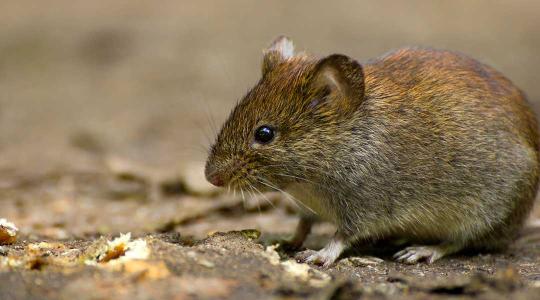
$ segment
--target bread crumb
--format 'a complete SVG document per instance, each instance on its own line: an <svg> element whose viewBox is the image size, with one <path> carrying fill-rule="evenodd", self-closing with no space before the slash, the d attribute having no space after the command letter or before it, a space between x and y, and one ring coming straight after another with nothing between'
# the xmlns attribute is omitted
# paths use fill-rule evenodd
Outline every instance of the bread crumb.
<svg viewBox="0 0 540 300"><path fill-rule="evenodd" d="M139 239L131 241L131 232L126 234L120 234L120 236L111 241L107 241L107 243L99 248L96 254L92 258L85 261L86 265L93 265L111 263L116 264L138 259L141 260L147 259L150 253L150 251L145 240Z"/></svg>
<svg viewBox="0 0 540 300"><path fill-rule="evenodd" d="M1 217L0 222L0 245L12 244L16 241L16 237L18 232L18 228L12 223Z"/></svg>
<svg viewBox="0 0 540 300"><path fill-rule="evenodd" d="M280 261L279 255L275 249L280 245L273 245L271 246L267 246L264 252L263 251L263 256L267 258L272 265L278 265L282 267L286 272L290 276L307 282L311 285L315 287L322 287L329 283L331 279L329 275L323 272L313 268L307 264L302 264L290 259L285 261Z"/></svg>

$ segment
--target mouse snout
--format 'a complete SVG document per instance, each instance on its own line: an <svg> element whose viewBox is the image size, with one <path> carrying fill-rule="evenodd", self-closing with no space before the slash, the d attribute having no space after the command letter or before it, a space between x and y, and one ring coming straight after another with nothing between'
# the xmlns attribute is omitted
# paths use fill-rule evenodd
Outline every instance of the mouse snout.
<svg viewBox="0 0 540 300"><path fill-rule="evenodd" d="M223 187L224 185L224 181L221 177L220 174L214 174L207 176L207 180L212 184L218 187Z"/></svg>
<svg viewBox="0 0 540 300"><path fill-rule="evenodd" d="M224 186L225 182L223 177L224 177L215 167L211 165L207 165L205 169L205 176L208 181L212 184L216 186L220 187Z"/></svg>

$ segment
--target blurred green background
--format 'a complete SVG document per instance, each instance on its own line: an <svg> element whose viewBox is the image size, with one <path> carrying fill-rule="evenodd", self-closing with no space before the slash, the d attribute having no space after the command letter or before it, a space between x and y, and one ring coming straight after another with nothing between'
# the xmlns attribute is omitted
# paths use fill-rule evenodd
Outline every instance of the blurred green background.
<svg viewBox="0 0 540 300"><path fill-rule="evenodd" d="M96 137L108 151L160 170L175 171L189 161L205 161L204 148L215 133L211 120L219 125L237 100L258 80L262 50L277 36L283 34L293 38L298 50L320 55L343 53L362 61L382 54L394 48L409 45L429 46L462 51L499 69L525 91L536 109L540 108L539 70L540 66L540 2L532 0L500 1L188 1L139 1L127 0L93 1L57 0L43 1L1 0L0 6L0 169L31 173L55 170L87 170L97 167L86 151L73 146L82 134Z"/></svg>

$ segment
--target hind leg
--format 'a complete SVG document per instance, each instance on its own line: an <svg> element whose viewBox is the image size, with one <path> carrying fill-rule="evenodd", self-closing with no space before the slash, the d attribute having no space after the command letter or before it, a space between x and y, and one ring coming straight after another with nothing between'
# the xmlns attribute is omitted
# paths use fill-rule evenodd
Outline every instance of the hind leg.
<svg viewBox="0 0 540 300"><path fill-rule="evenodd" d="M415 264L423 260L430 264L445 256L455 253L463 249L462 245L446 243L443 243L438 245L420 246L414 246L408 247L398 252L393 256L397 261L408 264Z"/></svg>

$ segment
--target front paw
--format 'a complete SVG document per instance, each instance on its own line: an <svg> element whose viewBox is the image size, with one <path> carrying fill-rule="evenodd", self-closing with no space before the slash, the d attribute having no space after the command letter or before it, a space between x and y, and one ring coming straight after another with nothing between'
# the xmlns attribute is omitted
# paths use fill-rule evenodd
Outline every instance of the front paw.
<svg viewBox="0 0 540 300"><path fill-rule="evenodd" d="M297 253L296 253L294 257L297 262L302 263L307 263L309 258L316 254L318 252L310 249L308 249Z"/></svg>
<svg viewBox="0 0 540 300"><path fill-rule="evenodd" d="M338 253L335 253L326 249L323 249L319 251L307 250L300 252L295 255L295 259L299 262L308 263L317 265L322 266L326 268L330 267L337 259L339 255Z"/></svg>

